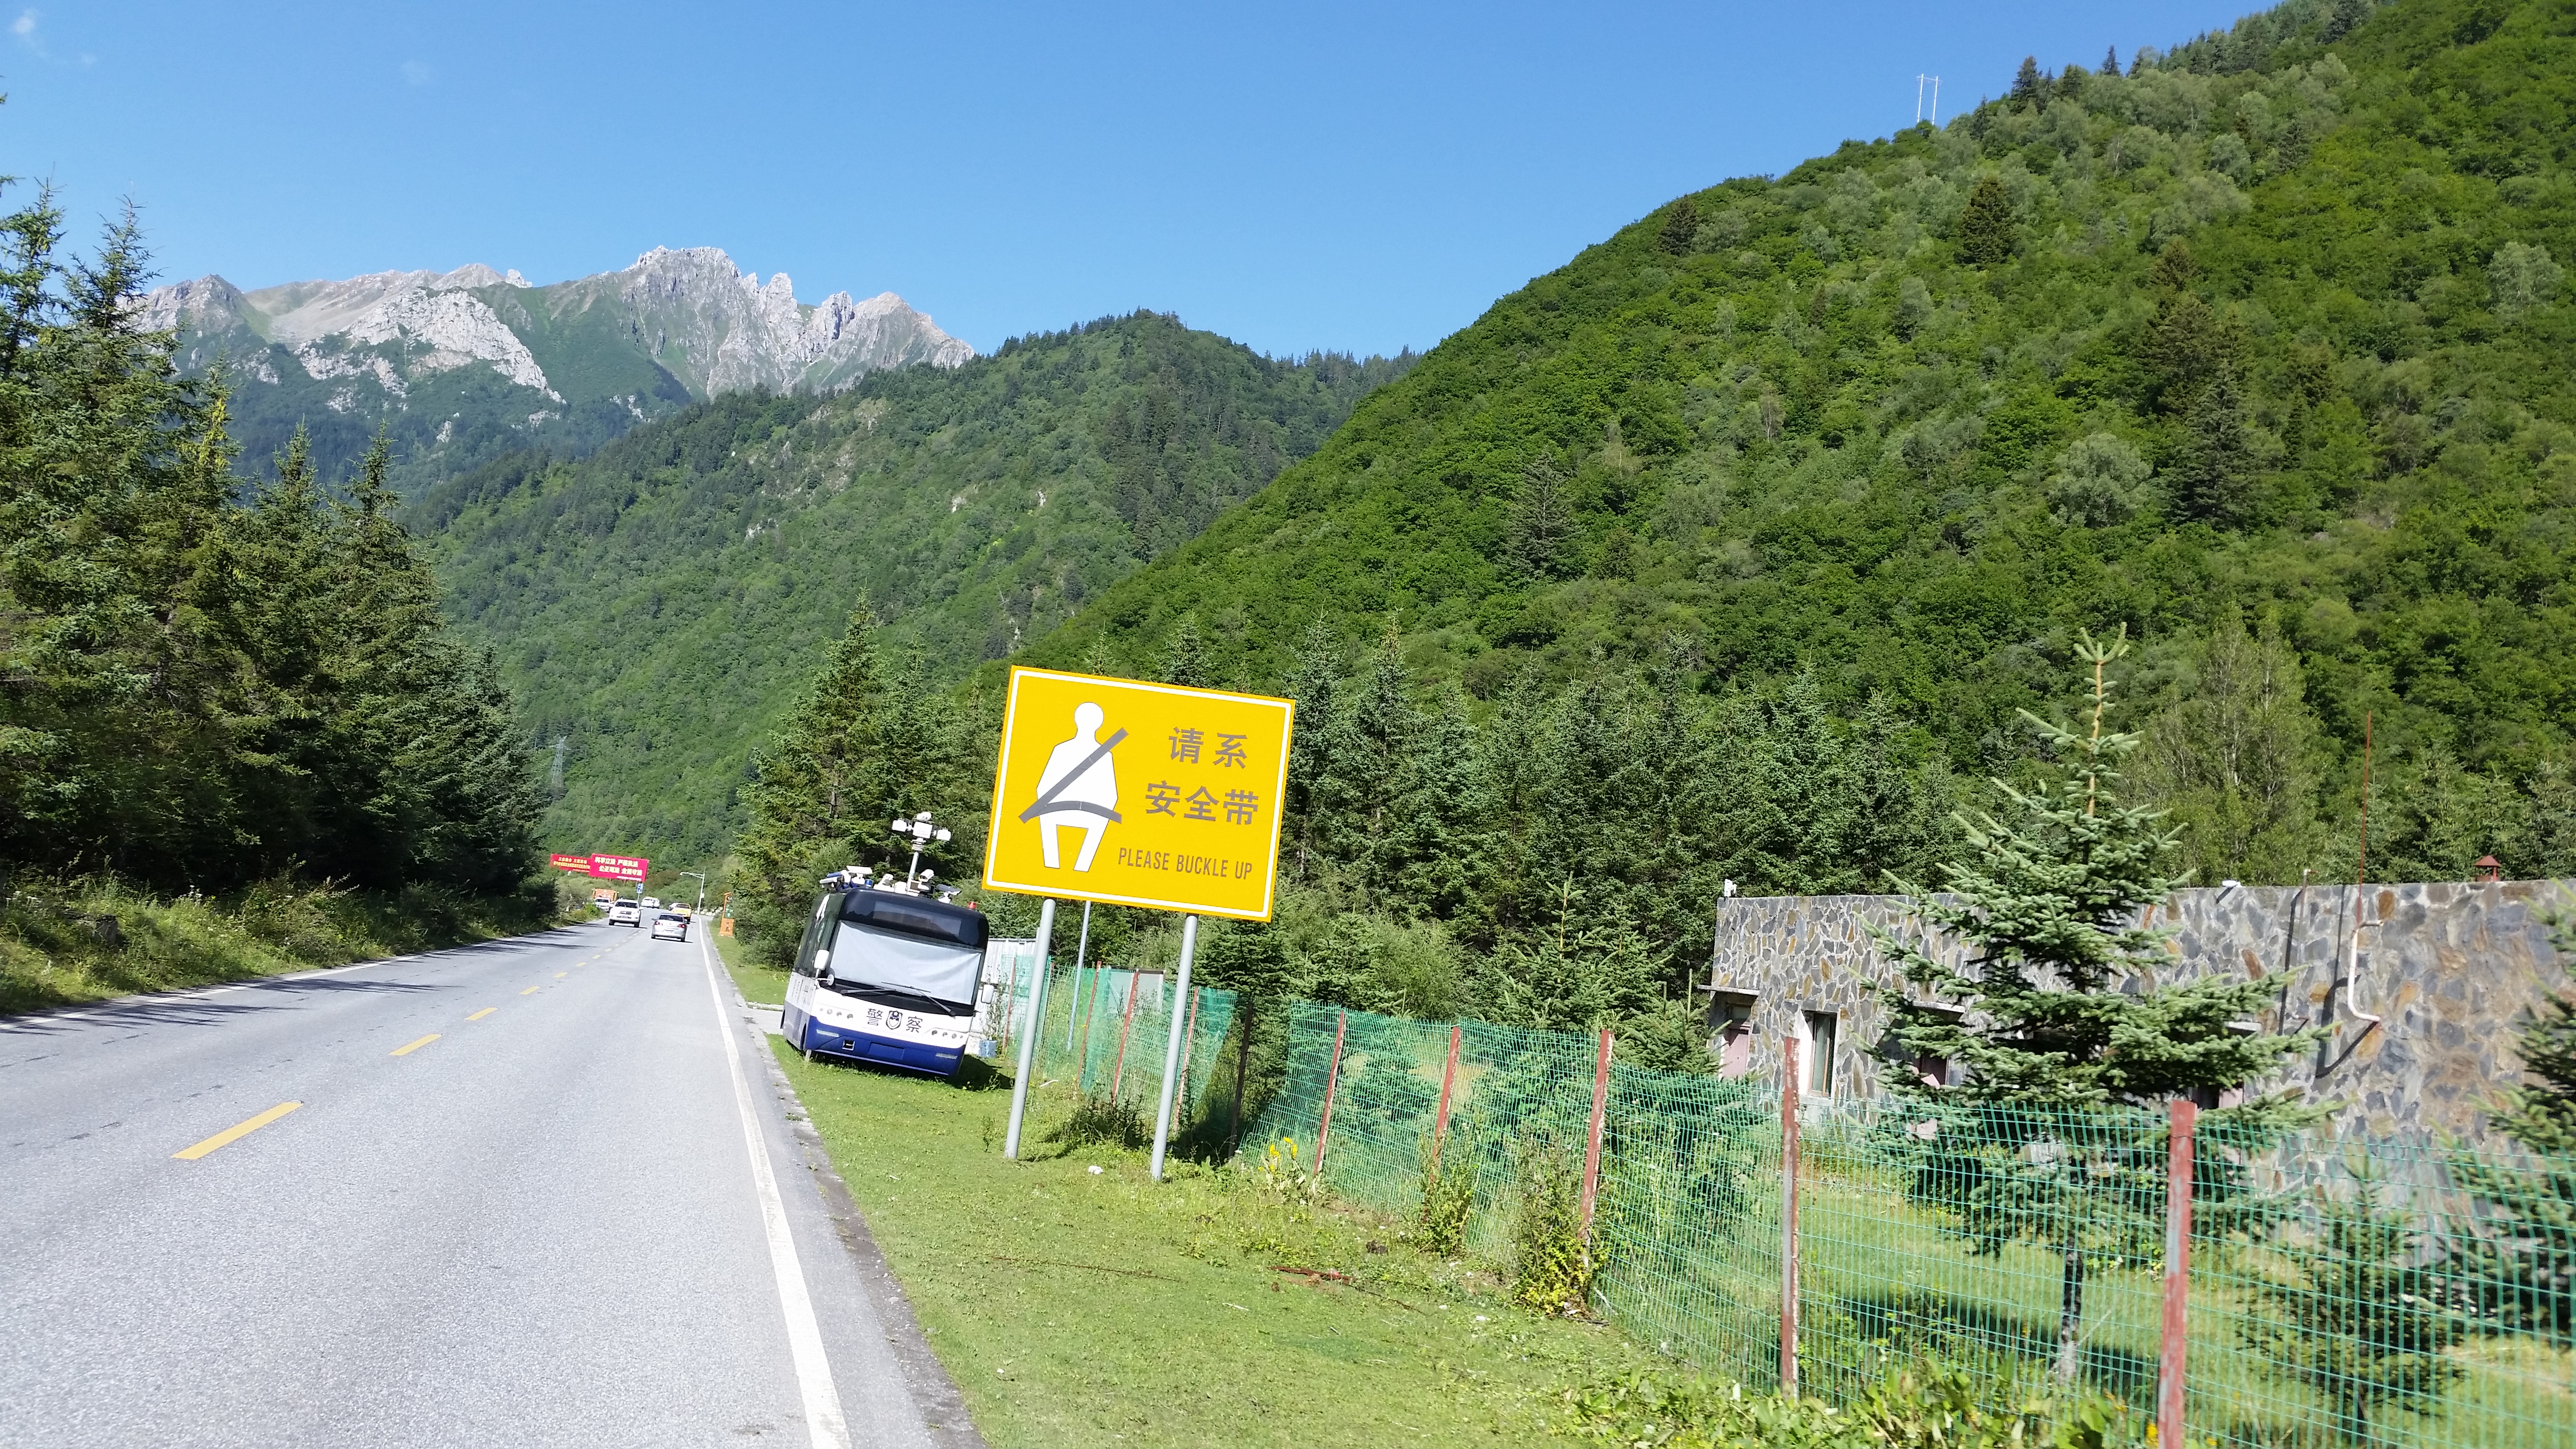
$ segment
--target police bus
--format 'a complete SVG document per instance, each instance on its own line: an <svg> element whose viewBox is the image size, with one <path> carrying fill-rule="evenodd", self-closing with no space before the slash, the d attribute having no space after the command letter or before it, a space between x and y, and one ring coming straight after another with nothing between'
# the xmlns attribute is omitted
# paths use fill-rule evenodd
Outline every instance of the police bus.
<svg viewBox="0 0 2576 1449"><path fill-rule="evenodd" d="M863 879L831 879L809 917L785 998L781 1027L785 1038L802 1052L861 1060L941 1076L954 1075L965 1053L978 1046L978 1010L989 931L986 918L976 911L914 893L891 879L875 885Z"/></svg>

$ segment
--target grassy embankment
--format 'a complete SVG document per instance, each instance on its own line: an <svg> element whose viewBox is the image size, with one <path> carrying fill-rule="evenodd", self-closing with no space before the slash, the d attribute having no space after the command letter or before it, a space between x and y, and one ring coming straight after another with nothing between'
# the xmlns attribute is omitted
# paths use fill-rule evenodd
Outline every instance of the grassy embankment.
<svg viewBox="0 0 2576 1449"><path fill-rule="evenodd" d="M160 899L105 878L16 880L0 907L0 1015L74 1005L118 997L346 964L536 930L549 924L546 898L476 898L417 888L395 893L363 892L328 886L262 884L233 897Z"/></svg>
<svg viewBox="0 0 2576 1449"><path fill-rule="evenodd" d="M999 1156L1010 1094L991 1080L970 1087L805 1061L782 1048L779 1056L943 1362L962 1387L980 1431L1000 1449L1045 1445L1257 1445L1522 1444L1549 1437L1567 1387L1654 1364L1649 1356L1603 1326L1531 1316L1502 1302L1502 1284L1482 1267L1429 1259L1406 1244L1403 1225L1263 1182L1261 1173L1179 1164L1166 1185L1149 1181L1142 1149L1069 1134L1072 1099L1059 1088L1035 1096L1021 1163ZM747 1000L779 1001L785 974L744 964L731 939L716 940ZM1341 1272L1348 1284L1278 1267Z"/></svg>

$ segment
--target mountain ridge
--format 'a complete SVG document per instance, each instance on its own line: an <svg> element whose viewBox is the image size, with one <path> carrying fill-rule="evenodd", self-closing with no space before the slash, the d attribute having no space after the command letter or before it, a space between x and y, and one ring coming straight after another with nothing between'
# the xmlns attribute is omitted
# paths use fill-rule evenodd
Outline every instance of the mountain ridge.
<svg viewBox="0 0 2576 1449"><path fill-rule="evenodd" d="M299 426L307 430L327 477L349 467L379 427L395 436L395 486L410 495L520 448L580 456L639 423L727 393L749 391L830 393L888 366L959 366L975 352L890 290L862 300L843 290L810 304L799 301L786 272L761 280L717 248L652 248L626 268L539 286L479 262L446 271L400 270L243 289L216 273L157 288L137 299L144 326L178 334L177 362L185 373L227 369L235 436L253 457L276 452Z"/></svg>

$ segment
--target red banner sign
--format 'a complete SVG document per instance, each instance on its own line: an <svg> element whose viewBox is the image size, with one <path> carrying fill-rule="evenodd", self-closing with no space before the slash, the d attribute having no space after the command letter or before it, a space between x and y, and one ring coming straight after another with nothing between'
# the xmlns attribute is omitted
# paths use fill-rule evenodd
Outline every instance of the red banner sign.
<svg viewBox="0 0 2576 1449"><path fill-rule="evenodd" d="M567 872L589 874L592 857L585 855L550 854L550 867Z"/></svg>
<svg viewBox="0 0 2576 1449"><path fill-rule="evenodd" d="M593 854L588 859L588 874L595 878L628 881L640 883L646 878L649 867L649 858L615 855Z"/></svg>

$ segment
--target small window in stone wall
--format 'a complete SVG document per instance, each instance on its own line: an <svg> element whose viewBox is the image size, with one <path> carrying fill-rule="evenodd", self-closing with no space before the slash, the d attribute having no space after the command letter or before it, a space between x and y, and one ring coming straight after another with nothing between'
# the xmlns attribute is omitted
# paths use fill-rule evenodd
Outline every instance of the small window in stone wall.
<svg viewBox="0 0 2576 1449"><path fill-rule="evenodd" d="M1835 1084L1835 1053L1838 1019L1834 1012L1809 1011L1804 1013L1806 1041L1803 1046L1802 1091L1818 1095L1832 1095Z"/></svg>
<svg viewBox="0 0 2576 1449"><path fill-rule="evenodd" d="M1720 994L1712 1004L1712 1014L1716 1027L1720 1077L1743 1077L1751 1070L1754 1035L1750 1020L1756 997Z"/></svg>

